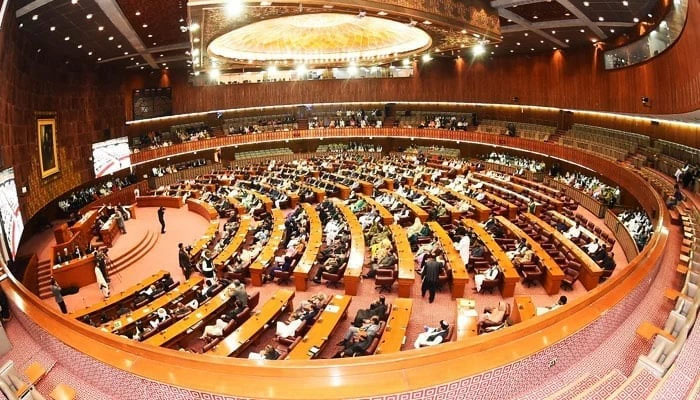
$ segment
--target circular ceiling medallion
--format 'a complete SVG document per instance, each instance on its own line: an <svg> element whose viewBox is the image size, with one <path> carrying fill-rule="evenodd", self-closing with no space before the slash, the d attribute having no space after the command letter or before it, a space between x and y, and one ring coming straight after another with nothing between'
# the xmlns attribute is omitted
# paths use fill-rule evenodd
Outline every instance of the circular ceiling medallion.
<svg viewBox="0 0 700 400"><path fill-rule="evenodd" d="M260 21L238 28L215 39L210 43L208 50L210 55L227 59L259 64L280 61L309 62L320 64L331 64L352 61L360 63L380 62L386 59L413 54L429 49L432 43L431 37L424 31L412 25L375 17L361 17L354 15L335 13L318 13L289 16Z"/></svg>

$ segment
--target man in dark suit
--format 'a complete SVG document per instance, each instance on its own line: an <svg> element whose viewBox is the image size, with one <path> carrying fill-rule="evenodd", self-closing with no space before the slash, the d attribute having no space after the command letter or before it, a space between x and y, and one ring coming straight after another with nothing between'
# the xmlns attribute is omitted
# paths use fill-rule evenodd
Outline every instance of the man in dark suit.
<svg viewBox="0 0 700 400"><path fill-rule="evenodd" d="M163 234L166 232L165 227L165 220L164 218L165 208L161 206L158 210L157 212L158 216L158 219L161 226L161 233Z"/></svg>
<svg viewBox="0 0 700 400"><path fill-rule="evenodd" d="M443 267L442 263L438 261L431 255L429 259L425 262L421 273L422 281L421 293L423 298L428 291L429 293L429 304L434 301L436 290L438 286L440 272Z"/></svg>
<svg viewBox="0 0 700 400"><path fill-rule="evenodd" d="M191 272L191 264L189 255L185 249L183 243L178 244L179 251L178 253L179 265L182 270L184 275L186 279L189 279Z"/></svg>

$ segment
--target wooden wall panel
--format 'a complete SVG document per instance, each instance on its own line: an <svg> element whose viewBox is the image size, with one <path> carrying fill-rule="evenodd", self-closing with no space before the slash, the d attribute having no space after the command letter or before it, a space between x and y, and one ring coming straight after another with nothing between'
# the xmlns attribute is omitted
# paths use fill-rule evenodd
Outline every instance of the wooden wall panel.
<svg viewBox="0 0 700 400"><path fill-rule="evenodd" d="M414 78L396 79L339 80L232 85L209 87L192 87L181 74L171 74L170 83L173 88L173 110L175 114L241 107L306 103L364 101L447 101L501 103L509 104L514 96L519 97L521 104L558 107L571 109L643 114L663 114L688 112L700 109L700 62L700 1L690 0L689 16L686 28L681 38L671 49L647 63L615 71L602 70L602 53L593 48L555 51L539 55L507 56L471 63L467 60L435 60L420 69ZM692 145L698 145L695 132L666 127L634 126L635 131ZM160 72L151 72L150 75L131 77L124 83L125 99L130 103L132 89L159 85ZM599 122L611 127L628 127L627 122L604 119ZM643 95L651 98L651 107L644 107L641 102ZM595 123L591 117L581 117L581 122ZM509 119L517 119L518 115L511 115ZM555 125L556 119L550 119L550 123Z"/></svg>

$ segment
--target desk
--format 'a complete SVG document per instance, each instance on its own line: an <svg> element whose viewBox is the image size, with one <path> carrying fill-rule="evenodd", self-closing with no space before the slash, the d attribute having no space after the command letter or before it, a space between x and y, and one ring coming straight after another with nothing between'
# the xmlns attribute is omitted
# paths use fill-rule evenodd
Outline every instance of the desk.
<svg viewBox="0 0 700 400"><path fill-rule="evenodd" d="M581 265L581 267L578 279L587 290L591 290L597 286L600 280L603 270L596 262L592 260L590 256L577 245L567 238L553 227L536 216L525 212L524 216L530 221L536 224L542 228L544 232L552 234L566 249L570 250Z"/></svg>
<svg viewBox="0 0 700 400"><path fill-rule="evenodd" d="M414 217L417 217L423 223L427 221L428 217L428 213L420 207L411 201L402 196L399 195L386 189L382 189L381 192L388 193L394 197L400 202L406 206L410 209Z"/></svg>
<svg viewBox="0 0 700 400"><path fill-rule="evenodd" d="M190 252L190 256L196 256L209 245L210 241L215 237L218 232L219 226L218 220L211 222L203 236L198 239L192 246L192 248Z"/></svg>
<svg viewBox="0 0 700 400"><path fill-rule="evenodd" d="M398 293L399 297L407 298L411 297L411 290L415 281L414 258L405 230L401 226L394 224L389 226L397 253L398 261L398 278L399 286Z"/></svg>
<svg viewBox="0 0 700 400"><path fill-rule="evenodd" d="M49 396L54 400L73 400L76 395L76 390L66 384L60 383L50 392Z"/></svg>
<svg viewBox="0 0 700 400"><path fill-rule="evenodd" d="M168 272L161 270L129 288L121 292L112 295L110 298L102 300L88 307L73 312L69 314L70 317L77 318L100 311L105 308L118 303L135 295L140 291L153 284L165 276Z"/></svg>
<svg viewBox="0 0 700 400"><path fill-rule="evenodd" d="M295 285L296 290L303 291L307 290L308 275L316 260L322 242L323 234L323 227L318 213L314 207L307 203L300 204L308 216L309 224L309 238L306 247L293 272Z"/></svg>
<svg viewBox="0 0 700 400"><path fill-rule="evenodd" d="M330 181L319 179L322 182L332 185L337 189L339 193L338 197L343 200L344 200L348 199L351 191L349 187L345 185L338 183Z"/></svg>
<svg viewBox="0 0 700 400"><path fill-rule="evenodd" d="M675 342L676 338L668 332L657 326L648 321L644 321L636 330L636 334L648 341L653 340L656 335L660 335L672 342Z"/></svg>
<svg viewBox="0 0 700 400"><path fill-rule="evenodd" d="M460 298L457 299L456 312L456 326L457 340L459 341L464 340L470 337L478 336L478 322L479 316L476 307L476 303L474 299Z"/></svg>
<svg viewBox="0 0 700 400"><path fill-rule="evenodd" d="M424 196L434 204L440 204L444 206L449 213L451 222L455 222L462 216L462 212L458 209L445 201L434 195L426 191L414 187L414 191Z"/></svg>
<svg viewBox="0 0 700 400"><path fill-rule="evenodd" d="M368 195L362 194L357 195L366 201L370 206L374 208L378 211L383 224L388 226L394 222L394 218L392 214L382 205L375 200L375 199Z"/></svg>
<svg viewBox="0 0 700 400"><path fill-rule="evenodd" d="M94 254L90 254L79 259L73 259L66 263L63 263L58 266L55 265L51 266L51 273L61 287L65 288L73 286L76 287L83 287L96 282L96 278L94 270L96 265Z"/></svg>
<svg viewBox="0 0 700 400"><path fill-rule="evenodd" d="M412 299L404 298L396 298L393 302L392 308L388 319L386 327L374 354L383 354L399 352L405 340L407 328L410 318L412 306Z"/></svg>
<svg viewBox="0 0 700 400"><path fill-rule="evenodd" d="M140 196L136 198L136 203L138 207L156 207L177 208L181 208L184 204L183 197L163 196Z"/></svg>
<svg viewBox="0 0 700 400"><path fill-rule="evenodd" d="M214 258L214 263L217 267L222 265L237 252L241 245L245 242L251 223L251 217L248 215L242 215L240 221L239 227L230 243Z"/></svg>
<svg viewBox="0 0 700 400"><path fill-rule="evenodd" d="M482 191L487 199L507 209L508 211L508 219L515 219L516 215L517 215L518 207L514 204L492 193L486 191Z"/></svg>
<svg viewBox="0 0 700 400"><path fill-rule="evenodd" d="M502 216L498 216L497 219L511 234L519 238L524 238L531 247L540 260L541 266L544 270L545 278L542 283L547 294L552 295L558 293L560 288L561 282L564 276L563 272L551 256L542 248L538 242L533 239L514 224Z"/></svg>
<svg viewBox="0 0 700 400"><path fill-rule="evenodd" d="M537 315L537 311L535 306L530 296L515 296L512 311L509 319L512 324L515 324L526 321L533 318Z"/></svg>
<svg viewBox="0 0 700 400"><path fill-rule="evenodd" d="M67 223L62 223L53 229L55 240L58 246L63 243L68 242L72 238L73 234L69 229Z"/></svg>
<svg viewBox="0 0 700 400"><path fill-rule="evenodd" d="M316 202L320 203L324 201L326 195L325 190L309 185L305 183L299 183L300 187L310 190L314 193Z"/></svg>
<svg viewBox="0 0 700 400"><path fill-rule="evenodd" d="M511 261L503 250L483 227L473 219L463 219L463 223L475 233L488 249L492 257L502 270L504 278L500 288L502 297L506 298L514 295L516 283L520 281L520 277Z"/></svg>
<svg viewBox="0 0 700 400"><path fill-rule="evenodd" d="M156 310L168 304L189 291L195 286L200 285L204 279L199 276L192 276L190 279L179 285L177 287L140 308L132 311L122 316L118 319L108 323L101 329L107 332L116 332L146 317Z"/></svg>
<svg viewBox="0 0 700 400"><path fill-rule="evenodd" d="M185 317L179 320L165 329L145 340L144 343L154 346L164 346L175 340L181 335L185 333L192 327L204 320L209 316L217 312L224 307L230 298L228 294L228 289L234 284L231 284L205 303Z"/></svg>
<svg viewBox="0 0 700 400"><path fill-rule="evenodd" d="M365 249L364 232L357 218L350 209L344 202L338 199L333 199L333 202L343 215L349 226L351 239L350 251L347 264L344 275L345 294L350 295L356 295L358 290L360 277L363 269L365 257Z"/></svg>
<svg viewBox="0 0 700 400"><path fill-rule="evenodd" d="M474 215L477 221L482 222L487 220L491 212L491 209L478 201L461 193L446 187L438 185L438 187L462 201L468 202L474 209Z"/></svg>
<svg viewBox="0 0 700 400"><path fill-rule="evenodd" d="M212 205L205 201L190 198L186 201L188 210L197 213L207 220L214 220L218 219L218 213Z"/></svg>
<svg viewBox="0 0 700 400"><path fill-rule="evenodd" d="M116 221L116 217L117 216L113 215L105 222L100 230L100 236L102 240L107 247L112 247L116 239L121 233Z"/></svg>
<svg viewBox="0 0 700 400"><path fill-rule="evenodd" d="M267 242L261 250L258 256L250 266L249 271L250 269L251 282L253 286L262 286L262 274L265 269L274 258L277 251L285 235L285 217L283 212L279 209L273 209L272 212L273 219L272 224L272 230Z"/></svg>
<svg viewBox="0 0 700 400"><path fill-rule="evenodd" d="M542 192L520 184L513 182L513 177L511 177L511 181L506 181L493 176L484 175L484 174L475 173L474 175L480 179L503 185L518 193L526 193L531 198L545 201L553 205L558 210L562 210L563 204L560 200Z"/></svg>
<svg viewBox="0 0 700 400"><path fill-rule="evenodd" d="M575 226L576 222L572 220L568 217L554 210L548 211L555 219L560 221L569 227ZM595 241L596 239L600 239L601 243L605 243L605 241L598 237L592 232L584 226L580 224L579 228L584 236L590 241Z"/></svg>
<svg viewBox="0 0 700 400"><path fill-rule="evenodd" d="M45 376L47 371L42 365L37 362L34 362L25 369L24 374L30 384L31 385L35 385Z"/></svg>
<svg viewBox="0 0 700 400"><path fill-rule="evenodd" d="M257 311L253 311L252 316L214 347L209 350L206 354L226 357L237 356L263 332L267 326L271 326L278 317L286 310L292 310L292 299L294 298L295 292L289 289L280 289Z"/></svg>
<svg viewBox="0 0 700 400"><path fill-rule="evenodd" d="M92 236L92 229L94 225L96 220L101 213L102 208L98 209L99 210L93 209L88 211L72 226L68 229L73 233L73 236L80 234L83 238L87 238L85 244L87 244Z"/></svg>
<svg viewBox="0 0 700 400"><path fill-rule="evenodd" d="M343 295L334 295L330 302L322 312L317 320L298 344L291 350L286 359L291 360L308 360L316 357L323 349L332 335L340 320L344 318L353 296ZM310 352L312 348L317 349L314 353Z"/></svg>
<svg viewBox="0 0 700 400"><path fill-rule="evenodd" d="M452 240L444 229L436 222L432 221L427 223L436 238L437 237L443 251L447 265L452 271L452 298L456 299L464 296L464 289L469 279L469 275L465 266L459 253L455 248Z"/></svg>
<svg viewBox="0 0 700 400"><path fill-rule="evenodd" d="M268 213L272 212L273 204L274 204L271 199L267 196L256 191L248 189L247 191L257 198L262 202L263 206Z"/></svg>

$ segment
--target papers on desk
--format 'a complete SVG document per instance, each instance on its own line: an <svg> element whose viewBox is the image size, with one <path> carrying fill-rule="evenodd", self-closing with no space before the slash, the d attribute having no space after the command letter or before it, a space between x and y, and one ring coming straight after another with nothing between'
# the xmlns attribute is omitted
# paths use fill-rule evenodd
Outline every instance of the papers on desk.
<svg viewBox="0 0 700 400"><path fill-rule="evenodd" d="M320 351L320 348L316 346L312 346L307 353L313 357L315 355Z"/></svg>
<svg viewBox="0 0 700 400"><path fill-rule="evenodd" d="M463 312L463 315L467 317L478 317L478 312L474 309L468 309Z"/></svg>
<svg viewBox="0 0 700 400"><path fill-rule="evenodd" d="M325 311L332 313L336 313L339 311L339 307L335 305L330 304L326 306Z"/></svg>

